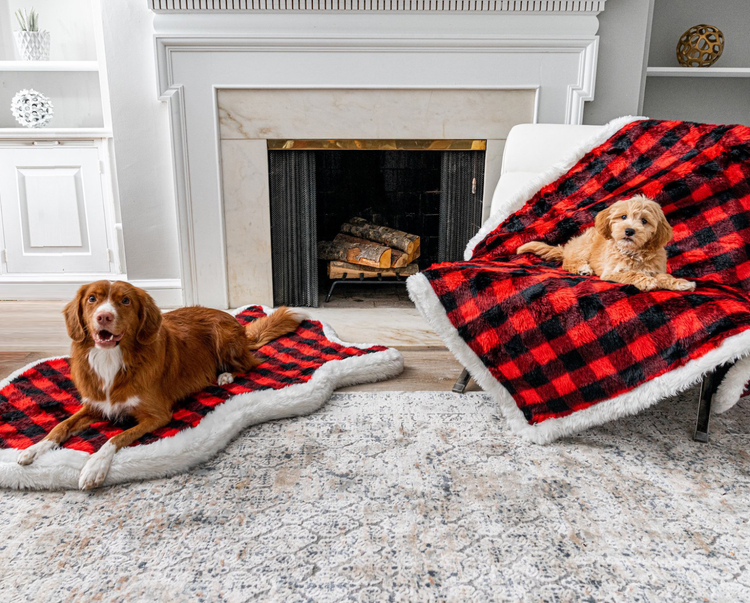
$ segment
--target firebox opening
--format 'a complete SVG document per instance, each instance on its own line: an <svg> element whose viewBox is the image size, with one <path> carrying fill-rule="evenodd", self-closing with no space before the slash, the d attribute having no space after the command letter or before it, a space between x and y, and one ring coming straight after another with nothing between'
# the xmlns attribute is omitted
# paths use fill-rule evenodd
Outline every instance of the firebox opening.
<svg viewBox="0 0 750 603"><path fill-rule="evenodd" d="M481 224L484 158L483 141L384 141L379 148L370 141L301 141L307 143L329 143L324 146L302 144L298 141L270 141L269 158L274 293L274 304L322 306L333 282L342 279L342 271L346 271L345 279L363 279L358 283L338 283L330 302L336 305L361 306L363 301L380 305L401 305L408 302L404 285L384 285L360 284L364 280L373 283L381 271L383 280L399 280L436 262L460 259L463 248ZM394 242L374 244L391 248L374 268L362 258L342 257L343 263L333 259L327 249L325 259L319 257L319 244L350 236L341 226L358 220L370 225L402 231L419 241L417 255L408 254L408 266L403 268L403 253ZM358 237L372 241L369 233ZM400 254L402 264L395 263Z"/></svg>
<svg viewBox="0 0 750 603"><path fill-rule="evenodd" d="M425 151L404 152L396 151L376 151L357 153L345 151L316 151L317 225L318 240L333 241L342 226L353 218L362 218L371 223L418 235L421 239L421 252L417 261L421 270L438 261L438 246L440 211L441 154Z"/></svg>

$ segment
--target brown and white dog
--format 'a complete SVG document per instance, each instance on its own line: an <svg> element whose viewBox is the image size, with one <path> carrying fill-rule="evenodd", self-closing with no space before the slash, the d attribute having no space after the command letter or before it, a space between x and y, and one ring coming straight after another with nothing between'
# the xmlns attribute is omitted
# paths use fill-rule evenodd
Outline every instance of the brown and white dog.
<svg viewBox="0 0 750 603"><path fill-rule="evenodd" d="M251 353L273 340L296 329L300 320L285 307L244 327L234 317L222 311L199 307L182 308L162 315L154 301L145 291L125 282L98 281L81 287L76 296L63 311L68 332L72 340L71 353L72 378L82 398L82 407L78 412L56 426L44 439L19 453L18 462L24 466L96 422L131 415L138 423L108 440L87 462L80 473L79 488L88 489L101 485L107 476L115 453L144 435L170 423L174 403L214 383L224 385L233 381L233 373L247 373L261 362Z"/></svg>
<svg viewBox="0 0 750 603"><path fill-rule="evenodd" d="M530 242L520 246L516 253L533 253L547 260L561 261L563 269L574 274L587 275L595 274L602 279L632 285L644 291L663 289L679 291L695 290L695 283L684 279L674 277L667 273L667 257L664 247L671 240L673 232L659 204L640 194L630 199L618 201L597 214L594 227L589 228L581 235L572 239L563 246L553 246L540 242Z"/></svg>

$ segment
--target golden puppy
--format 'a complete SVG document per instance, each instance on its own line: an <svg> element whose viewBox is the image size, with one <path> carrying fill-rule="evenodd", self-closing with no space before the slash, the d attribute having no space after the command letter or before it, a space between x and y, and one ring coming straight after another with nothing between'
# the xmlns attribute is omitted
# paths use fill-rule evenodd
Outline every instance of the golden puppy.
<svg viewBox="0 0 750 603"><path fill-rule="evenodd" d="M529 242L519 247L517 253L533 253L547 260L561 261L563 270L582 275L596 275L605 280L633 285L644 291L663 289L679 291L695 290L695 283L684 279L674 277L667 273L667 258L664 246L672 239L672 230L659 204L640 194L630 199L618 201L598 214L595 220L595 225L563 246L553 246L540 242Z"/></svg>

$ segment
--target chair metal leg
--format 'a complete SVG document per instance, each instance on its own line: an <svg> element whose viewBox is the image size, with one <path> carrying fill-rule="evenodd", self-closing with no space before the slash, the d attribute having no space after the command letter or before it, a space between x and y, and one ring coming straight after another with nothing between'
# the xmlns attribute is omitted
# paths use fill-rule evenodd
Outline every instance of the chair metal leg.
<svg viewBox="0 0 750 603"><path fill-rule="evenodd" d="M697 442L707 443L709 439L708 435L709 429L711 405L712 399L721 383L732 365L728 363L717 367L713 372L705 376L701 385L696 426L693 438Z"/></svg>
<svg viewBox="0 0 750 603"><path fill-rule="evenodd" d="M463 394L467 388L470 377L469 372L464 368L457 380L454 384L452 390L455 393Z"/></svg>

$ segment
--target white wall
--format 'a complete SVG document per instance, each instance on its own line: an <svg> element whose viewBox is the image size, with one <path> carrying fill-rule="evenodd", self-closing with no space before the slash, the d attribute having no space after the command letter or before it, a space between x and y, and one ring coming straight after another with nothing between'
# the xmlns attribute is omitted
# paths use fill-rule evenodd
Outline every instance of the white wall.
<svg viewBox="0 0 750 603"><path fill-rule="evenodd" d="M127 273L130 280L179 278L178 240L168 110L166 103L159 101L157 96L153 39L153 13L148 9L146 0L101 0L104 39L115 144L116 169L123 228Z"/></svg>
<svg viewBox="0 0 750 603"><path fill-rule="evenodd" d="M692 26L699 24L707 24L717 26L725 36L725 47L722 55L714 66L720 67L750 67L750 36L747 31L750 26L750 2L746 0L725 0L709 2L705 0L656 0L651 41L650 66L679 66L676 56L676 45L681 35Z"/></svg>
<svg viewBox="0 0 750 603"><path fill-rule="evenodd" d="M594 102L586 103L584 111L584 123L594 125L603 124L617 117L628 115L638 115L644 80L643 76L647 61L652 16L654 0L607 0L605 11L598 16L600 41Z"/></svg>
<svg viewBox="0 0 750 603"><path fill-rule="evenodd" d="M19 60L12 33L19 28L14 12L19 8L29 10L33 7L39 15L39 28L50 32L50 60L96 60L96 52L93 31L93 16L90 0L0 0L0 60Z"/></svg>

